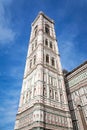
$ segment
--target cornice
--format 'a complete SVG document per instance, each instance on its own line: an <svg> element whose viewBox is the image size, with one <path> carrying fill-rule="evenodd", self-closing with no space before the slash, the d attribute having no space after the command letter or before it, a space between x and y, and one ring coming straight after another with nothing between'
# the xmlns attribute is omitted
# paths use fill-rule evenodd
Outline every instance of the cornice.
<svg viewBox="0 0 87 130"><path fill-rule="evenodd" d="M63 76L63 74L60 74L56 68L49 66L46 64L44 64L44 65L40 63L36 65L32 68L31 69L29 73L25 76L24 77L25 80L33 71L37 69L38 65L41 65L44 69L48 69L48 70L61 76Z"/></svg>
<svg viewBox="0 0 87 130"><path fill-rule="evenodd" d="M85 73L82 71L85 71L87 68L87 61L86 61L80 65L65 75L65 78L68 80L72 79L77 75L81 73Z"/></svg>
<svg viewBox="0 0 87 130"><path fill-rule="evenodd" d="M37 20L38 20L41 15L50 22L54 24L54 20L53 20L46 15L41 11L40 11L38 15L34 21L32 23L32 27L34 25Z"/></svg>

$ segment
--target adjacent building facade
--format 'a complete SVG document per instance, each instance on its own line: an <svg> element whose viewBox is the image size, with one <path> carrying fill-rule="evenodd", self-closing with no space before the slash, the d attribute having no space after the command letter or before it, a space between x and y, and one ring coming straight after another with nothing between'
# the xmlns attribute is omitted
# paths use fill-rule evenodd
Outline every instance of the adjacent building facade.
<svg viewBox="0 0 87 130"><path fill-rule="evenodd" d="M67 98L65 85L60 60L60 54L59 56L58 46L55 33L54 26L54 21L49 18L41 12L40 12L32 24L31 34L30 39L25 69L23 83L21 93L19 106L15 124L15 130L72 130L72 123L69 109L68 104Z"/></svg>
<svg viewBox="0 0 87 130"><path fill-rule="evenodd" d="M87 130L87 61L85 62L76 68L72 71L67 74L66 73L65 80L66 88L67 92L68 100L70 110L73 124L73 129L76 130Z"/></svg>

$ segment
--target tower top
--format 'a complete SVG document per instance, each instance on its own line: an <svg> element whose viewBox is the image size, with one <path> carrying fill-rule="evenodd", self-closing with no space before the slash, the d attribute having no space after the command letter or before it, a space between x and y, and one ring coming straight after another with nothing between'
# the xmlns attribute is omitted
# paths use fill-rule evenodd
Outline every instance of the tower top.
<svg viewBox="0 0 87 130"><path fill-rule="evenodd" d="M32 25L34 25L34 24L41 15L50 22L54 24L54 20L50 18L41 11L38 13L38 15L34 21L33 21Z"/></svg>

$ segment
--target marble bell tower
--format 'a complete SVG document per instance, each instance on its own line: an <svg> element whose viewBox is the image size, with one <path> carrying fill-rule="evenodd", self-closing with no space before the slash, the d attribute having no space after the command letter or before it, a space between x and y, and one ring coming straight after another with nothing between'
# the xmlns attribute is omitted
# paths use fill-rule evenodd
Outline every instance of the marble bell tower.
<svg viewBox="0 0 87 130"><path fill-rule="evenodd" d="M72 130L72 123L70 114L68 106L68 104L65 87L63 76L58 48L58 46L55 33L54 25L54 21L48 17L42 12L40 12L32 24L32 26L30 38L28 51L24 75L22 88L20 97L20 101L18 111L16 117L15 128L13 129L18 130Z"/></svg>

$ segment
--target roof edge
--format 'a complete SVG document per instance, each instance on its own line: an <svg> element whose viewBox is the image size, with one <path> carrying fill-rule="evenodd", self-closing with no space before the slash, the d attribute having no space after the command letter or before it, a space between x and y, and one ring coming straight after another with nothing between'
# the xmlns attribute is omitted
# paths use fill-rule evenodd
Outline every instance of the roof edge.
<svg viewBox="0 0 87 130"><path fill-rule="evenodd" d="M40 11L35 19L32 23L32 27L33 26L35 22L36 22L40 15L42 15L44 17L50 22L54 24L54 20L50 18L41 11Z"/></svg>
<svg viewBox="0 0 87 130"><path fill-rule="evenodd" d="M69 72L65 75L66 77L71 74L77 70L81 67L85 65L86 63L87 65L87 61L84 62Z"/></svg>

